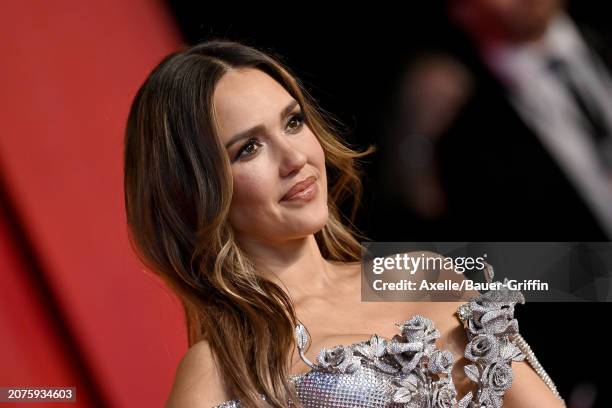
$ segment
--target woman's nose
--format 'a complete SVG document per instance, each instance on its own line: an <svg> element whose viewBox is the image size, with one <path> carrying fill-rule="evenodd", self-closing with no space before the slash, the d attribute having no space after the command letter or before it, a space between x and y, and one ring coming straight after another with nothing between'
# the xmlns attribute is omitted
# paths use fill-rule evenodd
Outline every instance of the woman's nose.
<svg viewBox="0 0 612 408"><path fill-rule="evenodd" d="M307 161L307 157L300 147L294 144L290 141L286 141L280 144L280 168L281 176L286 176L297 170L301 169L305 165Z"/></svg>

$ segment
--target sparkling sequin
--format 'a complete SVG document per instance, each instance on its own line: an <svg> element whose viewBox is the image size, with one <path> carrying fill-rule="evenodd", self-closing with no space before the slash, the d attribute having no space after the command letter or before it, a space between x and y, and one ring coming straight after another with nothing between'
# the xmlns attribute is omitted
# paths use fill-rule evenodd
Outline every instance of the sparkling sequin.
<svg viewBox="0 0 612 408"><path fill-rule="evenodd" d="M304 374L290 376L289 380L295 385L299 399L305 408L398 408L466 408L503 407L503 394L512 386L513 376L511 362L527 359L532 365L537 364L538 373L561 400L551 379L547 375L518 331L518 323L514 316L514 304L526 302L521 291L510 291L506 284L501 290L491 291L472 299L458 308L456 314L466 330L468 341L464 355L470 362L464 370L468 378L477 384L477 393L458 396L452 378L453 354L446 350L439 350L434 342L441 336L430 319L417 315L397 325L401 333L388 340L375 334L368 340L348 345L340 345L330 348L323 348L317 356L316 363L309 361L304 354L304 350L310 340L306 329L300 323L295 329L296 344L302 359L312 369ZM213 408L243 408L239 400L231 400Z"/></svg>

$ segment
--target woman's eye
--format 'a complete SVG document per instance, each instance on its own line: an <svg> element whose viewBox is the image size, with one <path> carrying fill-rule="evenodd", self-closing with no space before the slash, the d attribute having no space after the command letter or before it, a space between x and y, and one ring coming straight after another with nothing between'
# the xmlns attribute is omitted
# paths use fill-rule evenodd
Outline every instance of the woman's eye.
<svg viewBox="0 0 612 408"><path fill-rule="evenodd" d="M287 126L291 129L289 130L295 131L300 129L304 122L304 116L302 112L300 112L291 116L290 120L288 121Z"/></svg>
<svg viewBox="0 0 612 408"><path fill-rule="evenodd" d="M248 140L240 149L236 155L235 160L237 160L243 157L247 157L257 151L257 147L261 146L261 144L258 140L253 138ZM302 112L297 113L292 115L287 123L287 126L292 133L294 133L300 130L304 123L304 116Z"/></svg>
<svg viewBox="0 0 612 408"><path fill-rule="evenodd" d="M255 146L260 146L260 142L258 140L254 139L249 139L247 143L239 150L236 156L236 159L240 159L242 157L246 155L247 156L251 155L252 153L256 151L257 150L250 147Z"/></svg>

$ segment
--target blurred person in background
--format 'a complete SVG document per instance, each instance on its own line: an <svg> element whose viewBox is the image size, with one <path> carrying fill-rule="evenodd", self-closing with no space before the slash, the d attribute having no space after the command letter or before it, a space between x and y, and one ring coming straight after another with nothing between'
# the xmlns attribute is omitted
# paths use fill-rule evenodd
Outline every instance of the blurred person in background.
<svg viewBox="0 0 612 408"><path fill-rule="evenodd" d="M612 80L608 50L592 32L576 24L564 10L562 2L555 0L448 0L448 17L465 33L470 45L457 50L424 53L408 66L398 88L396 123L386 141L396 149L385 149L390 165L381 180L394 180L384 188L421 217L441 227L446 239L465 238L479 240L556 240L606 241L612 238Z"/></svg>

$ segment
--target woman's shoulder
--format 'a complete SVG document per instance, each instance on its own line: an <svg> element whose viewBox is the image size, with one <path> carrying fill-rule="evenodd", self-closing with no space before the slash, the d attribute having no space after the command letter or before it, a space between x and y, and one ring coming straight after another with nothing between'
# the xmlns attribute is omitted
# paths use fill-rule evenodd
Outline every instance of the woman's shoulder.
<svg viewBox="0 0 612 408"><path fill-rule="evenodd" d="M221 374L213 357L213 353L209 344L206 340L201 340L190 347L183 356L177 367L172 388L165 406L167 408L209 407L217 405L230 399L225 389Z"/></svg>

